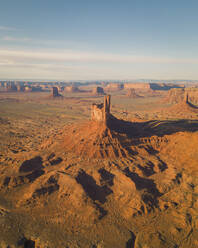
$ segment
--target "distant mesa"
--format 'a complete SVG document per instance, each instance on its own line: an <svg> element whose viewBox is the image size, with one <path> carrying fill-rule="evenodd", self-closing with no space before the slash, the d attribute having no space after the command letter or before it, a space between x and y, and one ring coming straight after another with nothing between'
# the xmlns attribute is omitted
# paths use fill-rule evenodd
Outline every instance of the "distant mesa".
<svg viewBox="0 0 198 248"><path fill-rule="evenodd" d="M137 90L145 91L152 90L162 90L166 91L173 88L184 88L184 86L182 85L171 84L161 83L145 83L140 82L136 83L125 83L124 85L124 89L128 89L133 88Z"/></svg>
<svg viewBox="0 0 198 248"><path fill-rule="evenodd" d="M126 94L127 97L132 98L140 98L143 96L138 95L135 90L136 89L132 88L130 90L129 88Z"/></svg>
<svg viewBox="0 0 198 248"><path fill-rule="evenodd" d="M151 89L151 85L148 83L125 83L124 86L125 89L130 89L143 90L147 90Z"/></svg>
<svg viewBox="0 0 198 248"><path fill-rule="evenodd" d="M138 82L129 82L125 83L108 83L105 88L105 91L120 91L124 89L125 90L134 89L139 92L144 92L161 91L168 91L169 89L176 88L184 88L184 85L182 85L171 83L162 83L160 82L156 83Z"/></svg>
<svg viewBox="0 0 198 248"><path fill-rule="evenodd" d="M198 88L190 88L185 90L187 91L185 92L188 92L188 97L190 102L196 104L197 106L198 102Z"/></svg>
<svg viewBox="0 0 198 248"><path fill-rule="evenodd" d="M92 92L94 96L95 95L105 95L104 89L101 87L95 87Z"/></svg>
<svg viewBox="0 0 198 248"><path fill-rule="evenodd" d="M110 83L106 86L105 90L108 91L119 91L123 89L124 89L124 85L121 83Z"/></svg>
<svg viewBox="0 0 198 248"><path fill-rule="evenodd" d="M25 86L23 85L17 85L17 91L20 92L24 92L25 90Z"/></svg>
<svg viewBox="0 0 198 248"><path fill-rule="evenodd" d="M185 90L183 89L170 89L168 92L167 96L164 99L165 102L172 103L178 103L182 101L184 97Z"/></svg>
<svg viewBox="0 0 198 248"><path fill-rule="evenodd" d="M41 92L42 90L43 89L39 86L25 86L25 92Z"/></svg>
<svg viewBox="0 0 198 248"><path fill-rule="evenodd" d="M191 113L198 113L198 107L197 107L190 102L189 100L189 96L188 92L184 92L183 97L180 101L181 102L179 102L168 108L170 111L176 113L174 114L182 113L180 114Z"/></svg>
<svg viewBox="0 0 198 248"><path fill-rule="evenodd" d="M58 88L59 87L52 87L52 97L55 98L59 97L63 97L60 93L59 95Z"/></svg>
<svg viewBox="0 0 198 248"><path fill-rule="evenodd" d="M188 101L195 104L198 104L198 88L186 88L184 89L171 89L169 90L167 95L164 99L164 102L173 103L177 103L181 102L184 98L184 96L187 92L188 94Z"/></svg>
<svg viewBox="0 0 198 248"><path fill-rule="evenodd" d="M65 87L64 91L68 93L75 93L80 92L79 88L76 86L69 86Z"/></svg>
<svg viewBox="0 0 198 248"><path fill-rule="evenodd" d="M9 82L5 83L6 92L7 91L9 91L14 92L12 91L17 91L17 87L14 82Z"/></svg>
<svg viewBox="0 0 198 248"><path fill-rule="evenodd" d="M42 91L42 88L39 86L26 85L22 82L16 82L10 81L12 82L5 82L2 86L5 92L37 92Z"/></svg>

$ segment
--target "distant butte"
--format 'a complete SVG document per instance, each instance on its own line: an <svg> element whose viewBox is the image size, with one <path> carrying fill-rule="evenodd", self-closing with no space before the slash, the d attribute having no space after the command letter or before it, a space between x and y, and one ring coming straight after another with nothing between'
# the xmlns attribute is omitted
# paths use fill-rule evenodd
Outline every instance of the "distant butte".
<svg viewBox="0 0 198 248"><path fill-rule="evenodd" d="M54 98L61 97L63 97L60 93L59 95L58 88L59 87L54 87L56 86L52 87L52 95L50 95Z"/></svg>
<svg viewBox="0 0 198 248"><path fill-rule="evenodd" d="M176 104L170 107L171 112L172 111L175 111L175 113L179 112L183 113L187 112L192 113L198 113L198 108L190 102L189 103L189 99L188 92L185 92L183 96L183 99L179 102Z"/></svg>

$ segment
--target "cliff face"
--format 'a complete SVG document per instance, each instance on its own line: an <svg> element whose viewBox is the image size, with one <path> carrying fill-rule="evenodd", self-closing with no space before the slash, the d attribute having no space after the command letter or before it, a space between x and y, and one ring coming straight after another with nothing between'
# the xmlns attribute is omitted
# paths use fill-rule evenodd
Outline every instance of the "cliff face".
<svg viewBox="0 0 198 248"><path fill-rule="evenodd" d="M187 90L186 90L188 94L188 100L193 103L196 104L198 104L198 89L196 88L191 88Z"/></svg>
<svg viewBox="0 0 198 248"><path fill-rule="evenodd" d="M52 93L53 97L55 97L59 96L58 89L57 87L52 87Z"/></svg>
<svg viewBox="0 0 198 248"><path fill-rule="evenodd" d="M132 89L130 88L145 90L151 89L150 84L148 83L125 83L124 86L125 89Z"/></svg>
<svg viewBox="0 0 198 248"><path fill-rule="evenodd" d="M104 96L104 103L100 104L93 104L91 108L91 120L94 121L105 122L103 123L107 124L107 122L110 116L110 95L106 96Z"/></svg>
<svg viewBox="0 0 198 248"><path fill-rule="evenodd" d="M119 83L109 83L106 88L106 90L118 91L124 89L124 85Z"/></svg>
<svg viewBox="0 0 198 248"><path fill-rule="evenodd" d="M169 102L170 103L178 103L180 102L185 98L187 97L184 95L188 95L188 101L192 102L190 103L198 104L198 89L196 88L188 88L184 89L172 89L168 91L168 94L166 98L165 97L165 101Z"/></svg>
<svg viewBox="0 0 198 248"><path fill-rule="evenodd" d="M91 120L98 121L103 121L104 117L103 104L93 104L91 108Z"/></svg>
<svg viewBox="0 0 198 248"><path fill-rule="evenodd" d="M54 98L61 98L62 96L63 95L59 94L58 87L52 87L52 93L51 97Z"/></svg>
<svg viewBox="0 0 198 248"><path fill-rule="evenodd" d="M165 96L165 101L169 102L170 103L178 103L182 101L184 96L184 91L185 93L184 89L172 89L168 91L168 94L166 98Z"/></svg>
<svg viewBox="0 0 198 248"><path fill-rule="evenodd" d="M140 90L162 90L166 91L173 88L182 88L185 86L180 85L164 83L125 83L124 86L125 89L130 89L132 88Z"/></svg>

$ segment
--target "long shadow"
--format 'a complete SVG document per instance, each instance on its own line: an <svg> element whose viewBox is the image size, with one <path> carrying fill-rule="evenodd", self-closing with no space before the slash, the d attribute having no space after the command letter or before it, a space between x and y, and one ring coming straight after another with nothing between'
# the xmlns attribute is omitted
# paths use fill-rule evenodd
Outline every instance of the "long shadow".
<svg viewBox="0 0 198 248"><path fill-rule="evenodd" d="M124 170L125 175L128 177L135 183L137 190L147 189L148 192L154 194L156 196L160 196L160 194L156 187L156 186L153 180L151 179L144 178L140 177L137 173L131 172L128 167Z"/></svg>
<svg viewBox="0 0 198 248"><path fill-rule="evenodd" d="M21 247L21 246L25 248L35 248L35 241L34 241L30 239L26 239L25 237L21 239L20 239L17 244L17 245Z"/></svg>
<svg viewBox="0 0 198 248"><path fill-rule="evenodd" d="M198 120L187 120L183 119L181 120L173 120L155 121L155 120L143 123L144 135L145 137L156 135L160 137L164 136L165 135L174 134L174 133L187 131L190 132L194 132L198 131Z"/></svg>
<svg viewBox="0 0 198 248"><path fill-rule="evenodd" d="M58 158L51 160L50 163L52 165L56 165L62 162L64 160L62 158L58 157Z"/></svg>
<svg viewBox="0 0 198 248"><path fill-rule="evenodd" d="M131 237L126 243L126 248L134 248L135 244L135 241L136 237L134 233L130 231Z"/></svg>
<svg viewBox="0 0 198 248"><path fill-rule="evenodd" d="M123 120L118 119L113 116L110 117L108 124L109 128L114 131L121 134L125 134L130 138L143 138L150 137L154 135L161 137L168 134L173 134L177 132L184 131L194 132L198 131L198 120L190 120L186 119L178 120L155 120L143 122L131 122Z"/></svg>
<svg viewBox="0 0 198 248"><path fill-rule="evenodd" d="M29 160L24 161L21 165L19 169L19 172L31 172L37 170L41 170L43 168L42 164L43 162L41 157L39 156L37 156Z"/></svg>
<svg viewBox="0 0 198 248"><path fill-rule="evenodd" d="M168 167L166 163L163 161L157 156L157 158L160 163L159 162L158 166L161 172L165 171Z"/></svg>
<svg viewBox="0 0 198 248"><path fill-rule="evenodd" d="M24 181L25 178L27 178L29 182L33 182L34 181L39 177L43 175L45 173L43 169L44 168L42 164L43 162L41 157L39 156L37 156L29 160L24 161L20 167L19 170L19 172L24 173L29 173L18 177L23 181Z"/></svg>
<svg viewBox="0 0 198 248"><path fill-rule="evenodd" d="M142 171L145 176L150 176L154 174L155 174L154 168L154 164L150 161L146 163L148 164L144 167L139 164L137 165L140 170Z"/></svg>
<svg viewBox="0 0 198 248"><path fill-rule="evenodd" d="M49 195L58 190L59 189L59 185L57 184L53 184L45 187L39 188L41 189L36 189L34 193L33 192L33 197L38 197L42 195L48 194Z"/></svg>
<svg viewBox="0 0 198 248"><path fill-rule="evenodd" d="M37 178L41 176L45 173L44 170L36 170L31 173L25 176L29 181L30 182L34 182Z"/></svg>
<svg viewBox="0 0 198 248"><path fill-rule="evenodd" d="M113 186L114 183L113 180L115 176L116 175L114 175L103 168L102 168L97 171L100 173L101 177L100 182L102 183L104 182L110 186Z"/></svg>
<svg viewBox="0 0 198 248"><path fill-rule="evenodd" d="M125 175L131 179L135 184L137 190L145 190L144 194L142 196L142 200L147 204L158 207L158 202L157 198L161 196L161 194L158 190L156 186L156 185L152 179L143 178L141 177L136 173L130 171L128 167L124 170Z"/></svg>
<svg viewBox="0 0 198 248"><path fill-rule="evenodd" d="M42 195L48 194L49 195L56 191L58 191L60 187L57 180L54 176L50 176L52 177L49 177L47 181L47 185L35 190L34 194L33 192L33 197L38 197Z"/></svg>
<svg viewBox="0 0 198 248"><path fill-rule="evenodd" d="M77 183L81 184L88 197L91 198L96 208L100 213L99 219L102 219L106 214L107 216L108 211L103 208L100 204L104 204L106 201L106 197L113 192L112 191L109 187L105 186L107 185L101 186L97 185L96 182L93 177L89 175L83 170L80 170L76 178ZM110 175L103 171L101 173L103 174L103 178L107 179L108 176L108 180Z"/></svg>
<svg viewBox="0 0 198 248"><path fill-rule="evenodd" d="M137 166L143 173L145 177L146 176L148 177L156 173L154 169L155 165L150 161L149 161L145 163L145 166L140 165L139 163ZM164 171L168 168L167 164L163 161L157 156L155 157L158 159L158 163L157 165L160 171L162 172Z"/></svg>
<svg viewBox="0 0 198 248"><path fill-rule="evenodd" d="M105 186L107 185L101 186L97 185L96 182L93 177L89 175L83 170L79 171L77 178L76 176L76 181L80 184L81 184L84 190L89 197L94 201L98 201L102 204L104 204L106 201L106 197L113 192L112 191L109 187Z"/></svg>
<svg viewBox="0 0 198 248"><path fill-rule="evenodd" d="M7 177L4 179L3 186L8 186L11 179L10 177Z"/></svg>

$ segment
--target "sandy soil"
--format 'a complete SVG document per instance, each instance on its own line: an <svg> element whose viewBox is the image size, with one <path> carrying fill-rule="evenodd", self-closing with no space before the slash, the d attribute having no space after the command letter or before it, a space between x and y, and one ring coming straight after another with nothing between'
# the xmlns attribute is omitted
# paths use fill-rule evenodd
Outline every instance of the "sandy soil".
<svg viewBox="0 0 198 248"><path fill-rule="evenodd" d="M47 93L10 93L0 94L0 233L0 247L38 247L101 248L122 247L147 248L161 248L165 247L192 248L198 247L198 174L197 166L198 156L198 115L196 107L184 105L169 105L162 102L160 96L146 96L135 99L124 98L122 93L115 93L112 99L112 114L117 118L109 129L89 120L91 102L102 102L102 97L94 97L84 93L65 94L62 99L49 99Z"/></svg>

